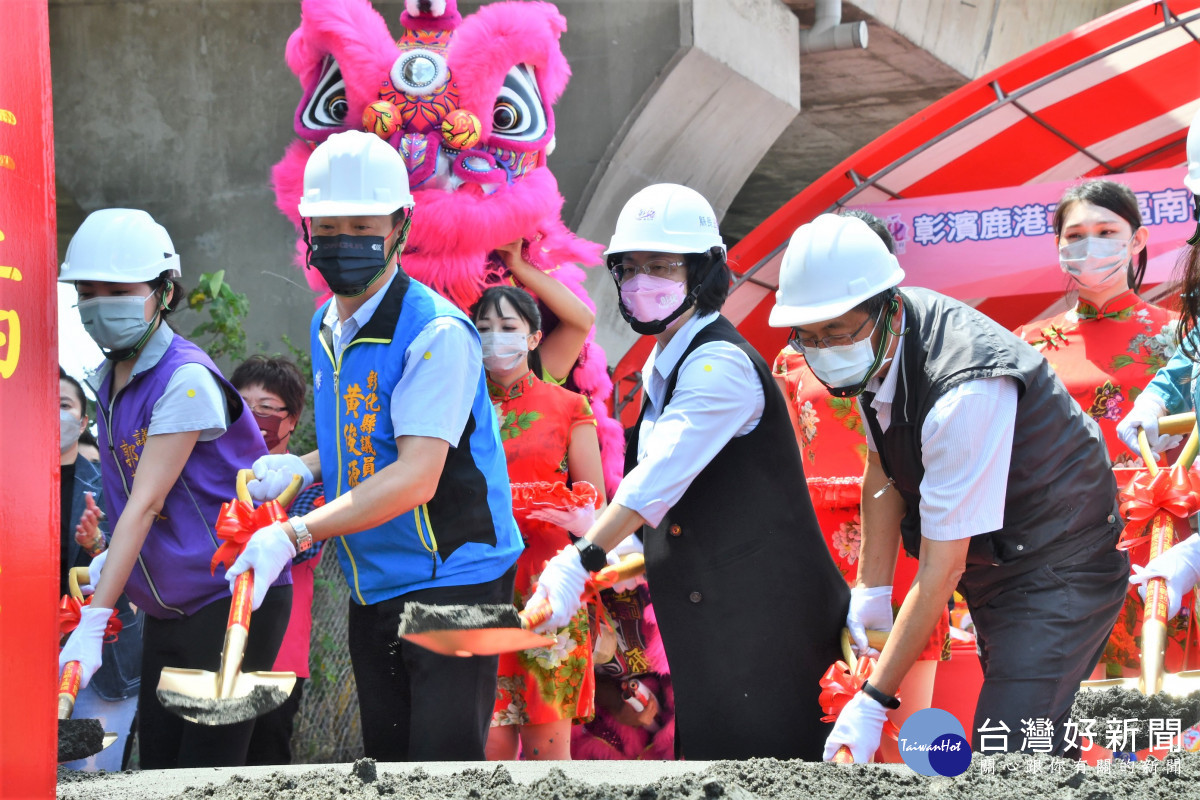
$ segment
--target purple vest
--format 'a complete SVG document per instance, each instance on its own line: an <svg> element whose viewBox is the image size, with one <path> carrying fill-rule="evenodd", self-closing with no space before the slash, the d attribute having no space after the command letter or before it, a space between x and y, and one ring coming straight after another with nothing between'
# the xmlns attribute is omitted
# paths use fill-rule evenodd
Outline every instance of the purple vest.
<svg viewBox="0 0 1200 800"><path fill-rule="evenodd" d="M185 363L198 363L209 369L239 412L224 434L210 442L197 442L178 480L169 492L159 517L153 522L125 588L130 599L153 617L167 619L190 615L210 603L231 595L224 568L218 565L215 575L210 573L210 562L219 544L214 528L221 504L234 498L237 469L250 467L255 459L267 453L262 437L244 403L204 351L176 334L157 365L133 377L117 396L110 419L108 410L112 389L111 371L100 387L98 409L103 488L111 519L118 519L126 507L155 402L162 396L174 372ZM291 584L290 564L273 585Z"/></svg>

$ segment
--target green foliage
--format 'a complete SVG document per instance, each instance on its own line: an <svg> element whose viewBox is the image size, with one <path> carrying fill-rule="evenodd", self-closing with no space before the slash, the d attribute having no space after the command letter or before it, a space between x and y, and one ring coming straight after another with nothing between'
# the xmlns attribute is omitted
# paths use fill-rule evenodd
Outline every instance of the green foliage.
<svg viewBox="0 0 1200 800"><path fill-rule="evenodd" d="M237 364L246 358L247 348L244 322L249 310L249 300L244 293L236 292L225 280L225 269L201 274L197 286L189 294L187 300L189 308L199 313L207 310L208 318L193 329L189 338L202 346L212 358L226 357Z"/></svg>

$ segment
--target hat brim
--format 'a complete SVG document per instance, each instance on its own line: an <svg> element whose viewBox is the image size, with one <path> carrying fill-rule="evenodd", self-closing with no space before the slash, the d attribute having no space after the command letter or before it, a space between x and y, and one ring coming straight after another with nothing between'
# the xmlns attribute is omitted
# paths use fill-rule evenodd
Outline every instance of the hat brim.
<svg viewBox="0 0 1200 800"><path fill-rule="evenodd" d="M306 202L302 200L298 206L299 215L306 218L321 217L344 217L389 215L402 208L411 208L414 204L413 198L409 198L407 202L398 203L391 201L384 203L352 203L329 201Z"/></svg>

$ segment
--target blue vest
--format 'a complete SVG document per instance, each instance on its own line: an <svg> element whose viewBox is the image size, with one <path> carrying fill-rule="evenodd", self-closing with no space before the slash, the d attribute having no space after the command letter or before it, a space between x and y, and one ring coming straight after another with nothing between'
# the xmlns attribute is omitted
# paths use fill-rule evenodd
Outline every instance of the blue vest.
<svg viewBox="0 0 1200 800"><path fill-rule="evenodd" d="M503 450L481 363L471 413L459 442L450 448L435 495L427 504L406 511L380 526L337 538L337 553L354 601L365 606L426 588L484 583L501 577L515 562L523 546L511 509L511 492ZM474 329L461 311L423 285L399 271L373 315L335 360L331 329L322 325L329 303L317 310L311 325L311 348L314 374L316 431L326 500L331 501L396 461L397 445L390 414L392 393L403 374L407 348L427 324L439 317L456 317Z"/></svg>

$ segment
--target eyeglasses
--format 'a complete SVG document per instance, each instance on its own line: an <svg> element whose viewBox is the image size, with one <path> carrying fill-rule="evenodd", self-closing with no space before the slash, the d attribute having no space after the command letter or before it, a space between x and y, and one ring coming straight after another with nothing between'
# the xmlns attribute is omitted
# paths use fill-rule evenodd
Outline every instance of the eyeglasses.
<svg viewBox="0 0 1200 800"><path fill-rule="evenodd" d="M288 409L261 402L253 405L247 403L252 413L262 416L286 414Z"/></svg>
<svg viewBox="0 0 1200 800"><path fill-rule="evenodd" d="M810 337L801 337L796 328L791 328L792 336L787 343L795 350L813 349L848 346L856 343L856 338L869 323L876 321L869 315L858 328L851 333L843 334L836 334L820 338Z"/></svg>
<svg viewBox="0 0 1200 800"><path fill-rule="evenodd" d="M685 266L684 262L664 259L651 259L639 265L620 263L611 267L611 273L619 284L625 283L638 274L648 274L654 277L668 278L679 269Z"/></svg>

